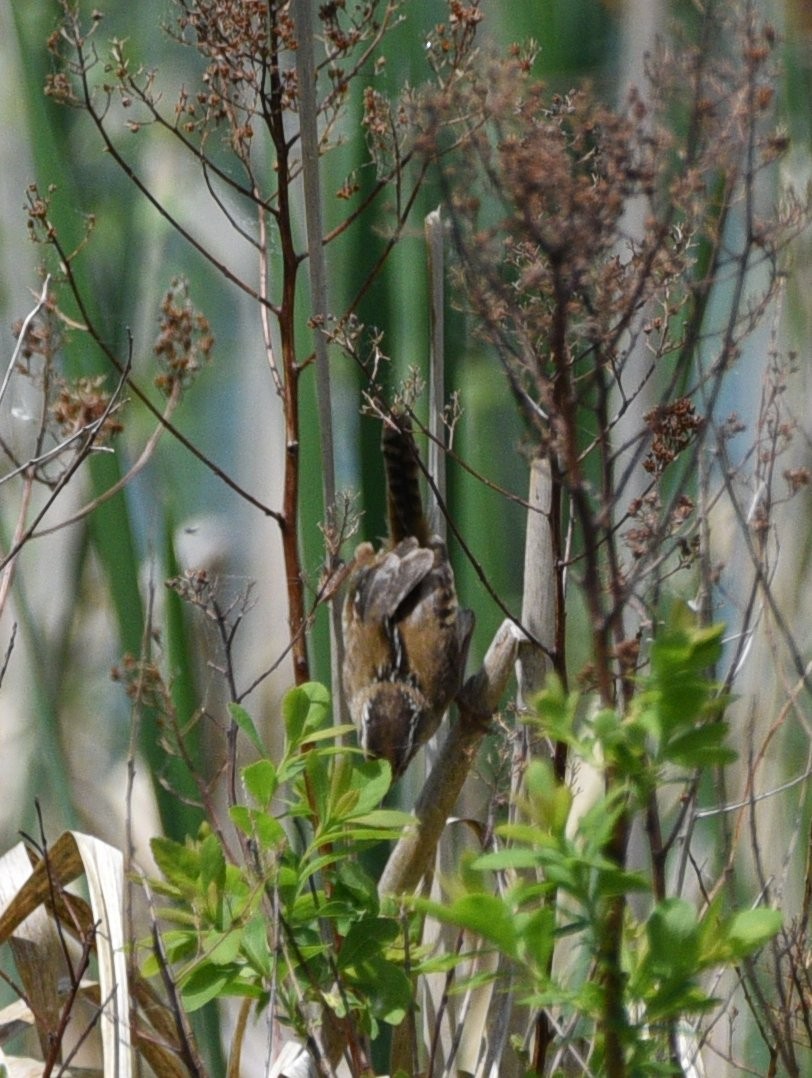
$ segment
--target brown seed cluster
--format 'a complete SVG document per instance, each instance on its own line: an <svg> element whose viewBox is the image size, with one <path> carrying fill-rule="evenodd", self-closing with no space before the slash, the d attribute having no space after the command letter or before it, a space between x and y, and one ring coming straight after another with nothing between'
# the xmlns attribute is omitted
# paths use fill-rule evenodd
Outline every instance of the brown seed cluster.
<svg viewBox="0 0 812 1078"><path fill-rule="evenodd" d="M206 316L194 308L188 294L188 283L179 277L173 281L161 304L160 331L153 348L161 369L155 380L156 386L169 396L176 387L185 388L199 372L203 364L209 360L215 342Z"/></svg>
<svg viewBox="0 0 812 1078"><path fill-rule="evenodd" d="M129 654L125 654L120 664L111 669L111 679L122 684L129 699L146 707L153 708L160 714L171 714L172 710L171 694L157 665L149 661L138 659Z"/></svg>
<svg viewBox="0 0 812 1078"><path fill-rule="evenodd" d="M111 395L106 386L107 379L103 376L81 377L74 382L62 381L55 400L51 407L51 414L65 436L71 436L104 420L96 440L102 442L123 431L123 425L117 416L110 412Z"/></svg>
<svg viewBox="0 0 812 1078"><path fill-rule="evenodd" d="M643 463L645 470L654 475L660 475L692 441L697 433L702 427L702 418L697 415L692 401L684 396L672 402L660 405L646 414L645 420L652 437L650 449Z"/></svg>

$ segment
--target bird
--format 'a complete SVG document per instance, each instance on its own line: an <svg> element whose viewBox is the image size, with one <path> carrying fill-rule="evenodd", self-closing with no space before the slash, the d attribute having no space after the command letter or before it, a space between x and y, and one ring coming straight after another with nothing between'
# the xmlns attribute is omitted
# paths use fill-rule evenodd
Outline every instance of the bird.
<svg viewBox="0 0 812 1078"><path fill-rule="evenodd" d="M394 780L402 776L420 747L433 736L449 706L461 688L468 649L474 626L473 612L459 608L453 571L444 542L431 532L420 495L418 454L409 417L404 413L394 413L383 423L382 446L386 474L389 538L377 552L370 542L361 543L355 552L343 608L344 653L343 684L350 714L357 728L362 749L368 757L388 760Z"/></svg>

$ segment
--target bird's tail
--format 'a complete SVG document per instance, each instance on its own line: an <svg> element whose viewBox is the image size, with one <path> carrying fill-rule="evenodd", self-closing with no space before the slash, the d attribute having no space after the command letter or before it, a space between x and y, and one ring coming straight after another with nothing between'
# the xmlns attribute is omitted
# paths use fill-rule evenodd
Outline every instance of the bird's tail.
<svg viewBox="0 0 812 1078"><path fill-rule="evenodd" d="M402 413L393 415L383 424L382 447L387 479L387 497L390 535L393 545L414 535L421 547L428 545L430 536L420 491L420 469L417 449L408 415Z"/></svg>

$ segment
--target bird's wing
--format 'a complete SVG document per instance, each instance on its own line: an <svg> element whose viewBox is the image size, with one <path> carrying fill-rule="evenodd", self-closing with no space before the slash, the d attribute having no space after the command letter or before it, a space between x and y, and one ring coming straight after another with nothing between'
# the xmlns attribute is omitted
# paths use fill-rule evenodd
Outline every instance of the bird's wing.
<svg viewBox="0 0 812 1078"><path fill-rule="evenodd" d="M360 571L362 575L356 590L357 615L364 621L383 621L393 617L398 608L404 600L432 570L435 558L431 550L418 547L415 540L405 540L392 550L378 556L371 564Z"/></svg>

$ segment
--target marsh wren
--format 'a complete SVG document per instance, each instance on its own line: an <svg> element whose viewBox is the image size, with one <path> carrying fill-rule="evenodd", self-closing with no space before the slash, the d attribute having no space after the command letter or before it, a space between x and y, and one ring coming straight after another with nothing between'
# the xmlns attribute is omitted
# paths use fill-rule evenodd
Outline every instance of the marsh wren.
<svg viewBox="0 0 812 1078"><path fill-rule="evenodd" d="M403 774L416 752L435 733L447 708L460 690L474 619L471 611L459 609L453 573L444 542L430 534L420 495L417 451L408 417L399 413L384 424L382 443L388 490L389 540L378 553L368 541L357 548L343 609L345 645L343 680L350 713L358 729L361 744L367 755L388 759L395 779Z"/></svg>

